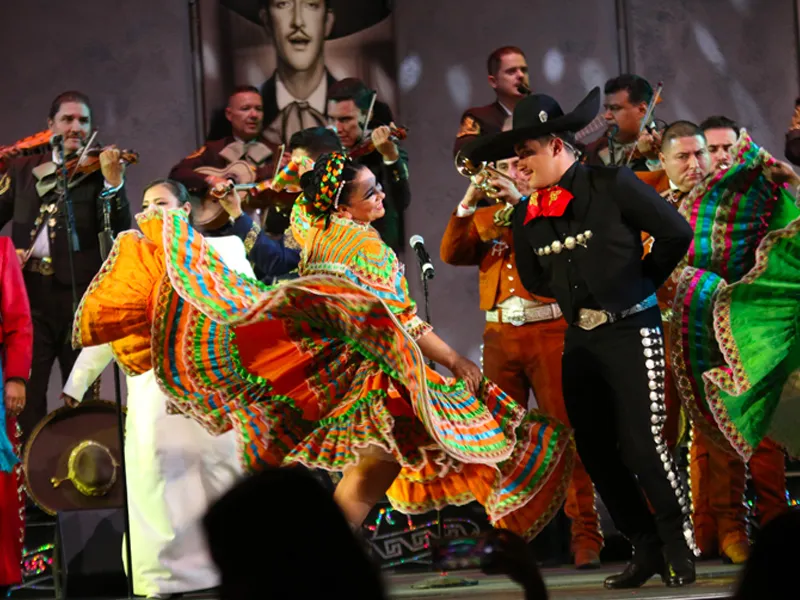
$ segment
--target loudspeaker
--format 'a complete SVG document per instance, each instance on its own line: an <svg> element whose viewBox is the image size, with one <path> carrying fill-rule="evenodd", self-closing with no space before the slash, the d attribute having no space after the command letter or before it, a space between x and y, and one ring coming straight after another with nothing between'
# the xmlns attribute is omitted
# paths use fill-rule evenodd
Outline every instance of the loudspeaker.
<svg viewBox="0 0 800 600"><path fill-rule="evenodd" d="M122 545L124 530L124 518L122 509L84 509L59 512L57 516L55 557L58 564L54 570L57 598L74 598L127 596L127 581L122 562Z"/></svg>

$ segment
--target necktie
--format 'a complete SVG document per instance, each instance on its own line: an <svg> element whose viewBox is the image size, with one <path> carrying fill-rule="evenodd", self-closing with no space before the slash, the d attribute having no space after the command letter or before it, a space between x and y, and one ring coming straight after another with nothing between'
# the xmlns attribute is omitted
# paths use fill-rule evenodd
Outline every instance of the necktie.
<svg viewBox="0 0 800 600"><path fill-rule="evenodd" d="M283 108L278 118L282 142L287 143L293 134L303 129L327 125L325 116L304 101L294 101Z"/></svg>
<svg viewBox="0 0 800 600"><path fill-rule="evenodd" d="M541 217L559 217L563 215L570 202L574 197L571 192L560 186L550 186L536 191L530 196L524 224L526 224L533 219Z"/></svg>

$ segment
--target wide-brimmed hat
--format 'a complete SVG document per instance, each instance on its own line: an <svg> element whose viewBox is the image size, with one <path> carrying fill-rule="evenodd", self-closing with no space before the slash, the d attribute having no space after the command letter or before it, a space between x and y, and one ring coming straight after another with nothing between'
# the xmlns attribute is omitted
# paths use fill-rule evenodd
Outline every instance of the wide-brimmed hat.
<svg viewBox="0 0 800 600"><path fill-rule="evenodd" d="M113 508L121 508L124 501L120 467L121 455L115 403L100 400L83 402L76 408L63 407L49 414L35 427L24 448L22 461L28 490L33 501L45 512L52 515L65 510Z"/></svg>
<svg viewBox="0 0 800 600"><path fill-rule="evenodd" d="M479 137L462 147L462 153L473 163L498 160L515 156L514 148L518 143L552 134L568 132L573 133L580 131L594 119L600 108L600 88L596 87L570 112L565 114L556 100L546 94L536 94L528 96L519 101L513 113L511 129L494 135Z"/></svg>
<svg viewBox="0 0 800 600"><path fill-rule="evenodd" d="M327 5L333 13L335 18L333 28L327 39L338 39L356 33L375 25L388 17L392 10L392 0L327 0ZM252 22L260 24L259 11L270 0L221 0L224 6Z"/></svg>

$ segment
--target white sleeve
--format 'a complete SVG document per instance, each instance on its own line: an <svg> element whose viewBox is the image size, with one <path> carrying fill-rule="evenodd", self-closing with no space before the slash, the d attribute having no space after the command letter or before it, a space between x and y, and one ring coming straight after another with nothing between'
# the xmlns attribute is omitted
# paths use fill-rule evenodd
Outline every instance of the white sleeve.
<svg viewBox="0 0 800 600"><path fill-rule="evenodd" d="M88 389L97 378L113 359L113 353L110 343L84 348L77 358L63 391L66 394L80 401Z"/></svg>

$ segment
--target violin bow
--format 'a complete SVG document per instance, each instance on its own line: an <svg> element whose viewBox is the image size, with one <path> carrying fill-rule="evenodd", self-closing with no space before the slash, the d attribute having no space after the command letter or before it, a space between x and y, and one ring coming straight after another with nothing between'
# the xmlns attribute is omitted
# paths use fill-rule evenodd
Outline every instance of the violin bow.
<svg viewBox="0 0 800 600"><path fill-rule="evenodd" d="M648 106L645 114L640 124L639 132L637 136L637 140L647 126L650 121L656 105L663 89L663 82L659 82ZM637 144L634 144L626 159L624 166L628 166L637 148Z"/></svg>
<svg viewBox="0 0 800 600"><path fill-rule="evenodd" d="M76 163L70 176L67 183L67 189L73 182L74 178L77 173L80 166L85 159L93 143L97 136L99 130L95 129L87 143L84 148Z"/></svg>

